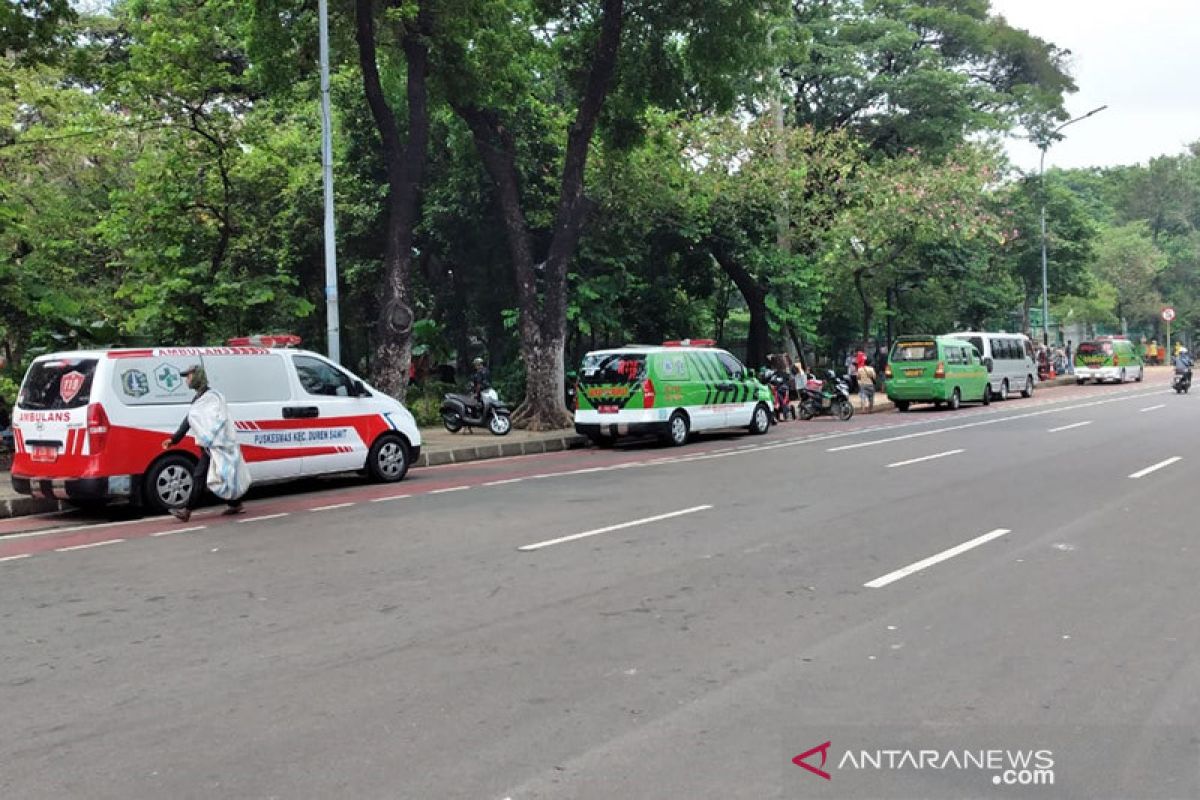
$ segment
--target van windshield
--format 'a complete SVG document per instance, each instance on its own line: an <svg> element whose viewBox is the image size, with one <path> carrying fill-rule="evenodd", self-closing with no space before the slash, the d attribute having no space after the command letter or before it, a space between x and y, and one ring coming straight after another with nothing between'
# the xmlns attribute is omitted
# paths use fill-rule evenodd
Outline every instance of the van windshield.
<svg viewBox="0 0 1200 800"><path fill-rule="evenodd" d="M64 358L38 361L31 366L22 385L17 404L19 408L30 410L59 410L81 408L89 403L94 373L98 363L97 359Z"/></svg>
<svg viewBox="0 0 1200 800"><path fill-rule="evenodd" d="M935 342L928 340L922 341L903 341L897 342L893 349L891 357L891 362L921 362L937 360L937 346Z"/></svg>
<svg viewBox="0 0 1200 800"><path fill-rule="evenodd" d="M1113 355L1113 344L1110 342L1085 342L1080 345L1077 352L1081 356Z"/></svg>
<svg viewBox="0 0 1200 800"><path fill-rule="evenodd" d="M630 352L611 353L588 354L584 359L580 373L580 382L585 385L594 385L635 382L644 379L646 375L646 354Z"/></svg>

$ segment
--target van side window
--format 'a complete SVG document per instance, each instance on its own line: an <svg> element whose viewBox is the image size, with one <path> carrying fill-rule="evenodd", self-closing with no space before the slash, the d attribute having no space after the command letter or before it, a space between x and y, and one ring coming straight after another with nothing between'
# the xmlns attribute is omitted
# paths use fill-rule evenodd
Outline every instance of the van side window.
<svg viewBox="0 0 1200 800"><path fill-rule="evenodd" d="M1023 341L1025 354L1025 358L1033 359L1033 350L1031 341L1027 339Z"/></svg>
<svg viewBox="0 0 1200 800"><path fill-rule="evenodd" d="M745 370L743 366L732 355L722 352L717 352L717 357L730 378L739 380L743 378Z"/></svg>
<svg viewBox="0 0 1200 800"><path fill-rule="evenodd" d="M206 355L201 358L207 373L210 385L221 392L229 402L261 402L284 401L290 399L290 393L283 356L276 354L264 355Z"/></svg>
<svg viewBox="0 0 1200 800"><path fill-rule="evenodd" d="M310 395L323 396L349 397L353 396L353 381L344 373L327 362L308 356L293 356L293 363L303 389Z"/></svg>

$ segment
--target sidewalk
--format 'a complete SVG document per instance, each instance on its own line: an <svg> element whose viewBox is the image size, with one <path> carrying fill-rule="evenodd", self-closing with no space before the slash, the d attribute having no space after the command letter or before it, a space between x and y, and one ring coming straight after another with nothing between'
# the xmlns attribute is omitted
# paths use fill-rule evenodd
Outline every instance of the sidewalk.
<svg viewBox="0 0 1200 800"><path fill-rule="evenodd" d="M515 429L505 436L497 437L482 429L469 433L463 432L452 434L440 428L422 430L422 453L413 466L417 468L462 463L471 461L560 451L584 446L587 440L570 429L538 433ZM12 489L8 464L0 465L0 519L55 511L65 507L60 501L29 497L15 493Z"/></svg>

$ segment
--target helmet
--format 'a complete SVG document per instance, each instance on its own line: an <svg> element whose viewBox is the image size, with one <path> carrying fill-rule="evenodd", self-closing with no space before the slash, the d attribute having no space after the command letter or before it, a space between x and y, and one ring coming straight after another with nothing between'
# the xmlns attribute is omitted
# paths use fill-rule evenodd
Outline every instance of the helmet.
<svg viewBox="0 0 1200 800"><path fill-rule="evenodd" d="M1181 347L1179 353L1184 354L1188 353L1188 348L1184 347Z"/></svg>
<svg viewBox="0 0 1200 800"><path fill-rule="evenodd" d="M482 365L485 361L481 357L477 357L472 361L473 365L478 366Z"/></svg>
<svg viewBox="0 0 1200 800"><path fill-rule="evenodd" d="M832 370L826 370L825 376L827 380L832 380L830 381L836 380L837 377L835 372Z"/></svg>

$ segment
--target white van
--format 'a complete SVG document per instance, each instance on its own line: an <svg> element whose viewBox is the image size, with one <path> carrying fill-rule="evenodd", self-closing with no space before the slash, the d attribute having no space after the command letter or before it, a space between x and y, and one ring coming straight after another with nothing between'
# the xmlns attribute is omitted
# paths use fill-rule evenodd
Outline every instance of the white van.
<svg viewBox="0 0 1200 800"><path fill-rule="evenodd" d="M421 451L420 433L410 412L396 401L320 355L306 351L247 346L65 352L37 358L26 374L12 415L16 450L11 479L16 492L91 504L122 498L160 510L183 503L193 490L192 469L200 452L190 436L177 447L164 452L162 442L179 428L194 395L179 372L196 363L205 367L210 385L225 396L239 433L239 441L255 483L350 471L365 471L378 481L400 481Z"/></svg>
<svg viewBox="0 0 1200 800"><path fill-rule="evenodd" d="M1013 391L1019 391L1023 397L1031 397L1038 382L1038 373L1031 339L1022 334L967 331L948 334L953 337L969 341L978 350L989 373L989 381L993 397L1003 400Z"/></svg>

